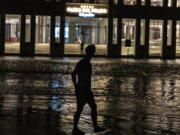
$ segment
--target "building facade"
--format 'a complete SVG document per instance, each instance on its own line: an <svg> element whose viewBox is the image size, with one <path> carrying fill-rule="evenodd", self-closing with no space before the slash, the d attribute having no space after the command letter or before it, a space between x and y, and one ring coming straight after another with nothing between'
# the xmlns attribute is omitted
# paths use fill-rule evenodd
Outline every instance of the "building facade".
<svg viewBox="0 0 180 135"><path fill-rule="evenodd" d="M180 0L20 0L15 2L11 1L12 6L8 5L10 1L0 2L0 56L10 55L31 56L44 55L54 57L60 57L68 55L82 55L81 48L85 48L86 45L91 44L95 44L97 49L96 54L98 56L121 57L130 57L141 58L158 57L164 59L172 59L180 57L180 13Z"/></svg>

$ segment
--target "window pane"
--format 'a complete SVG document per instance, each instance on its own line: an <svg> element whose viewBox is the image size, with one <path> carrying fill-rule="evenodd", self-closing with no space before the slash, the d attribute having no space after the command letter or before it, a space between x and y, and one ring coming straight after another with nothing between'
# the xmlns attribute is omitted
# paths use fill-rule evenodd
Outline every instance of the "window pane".
<svg viewBox="0 0 180 135"><path fill-rule="evenodd" d="M60 23L61 19L60 16L56 16L55 19L55 39L56 43L60 43Z"/></svg>
<svg viewBox="0 0 180 135"><path fill-rule="evenodd" d="M180 7L180 0L177 0L177 7Z"/></svg>
<svg viewBox="0 0 180 135"><path fill-rule="evenodd" d="M149 37L150 35L149 39L150 39L149 43L150 41L149 46L149 55L152 56L160 56L161 54L162 41L163 25L163 21L161 20L150 20L150 32Z"/></svg>
<svg viewBox="0 0 180 135"><path fill-rule="evenodd" d="M95 3L99 3L100 5L100 3L104 4L108 4L108 0L95 0Z"/></svg>
<svg viewBox="0 0 180 135"><path fill-rule="evenodd" d="M26 21L25 34L25 42L30 42L31 32L31 16L30 15L26 15L26 19L25 23Z"/></svg>
<svg viewBox="0 0 180 135"><path fill-rule="evenodd" d="M49 54L50 48L50 24L51 26L50 21L50 16L36 16L36 37L35 52L37 54Z"/></svg>
<svg viewBox="0 0 180 135"><path fill-rule="evenodd" d="M172 41L172 21L169 20L168 22L167 29L167 45L170 46Z"/></svg>
<svg viewBox="0 0 180 135"><path fill-rule="evenodd" d="M163 6L163 0L151 0L151 6Z"/></svg>
<svg viewBox="0 0 180 135"><path fill-rule="evenodd" d="M135 53L135 45L136 29L136 20L134 19L123 19L122 22L122 47L121 51L122 50L121 54L124 55L134 55ZM130 45L129 46L129 47L126 46Z"/></svg>
<svg viewBox="0 0 180 135"><path fill-rule="evenodd" d="M180 21L177 21L176 30L176 56L180 56Z"/></svg>
<svg viewBox="0 0 180 135"><path fill-rule="evenodd" d="M113 44L117 44L117 27L118 19L116 18L114 19L113 20Z"/></svg>
<svg viewBox="0 0 180 135"><path fill-rule="evenodd" d="M5 24L5 53L19 53L20 51L20 40L21 24L21 16L19 15L6 15Z"/></svg>
<svg viewBox="0 0 180 135"><path fill-rule="evenodd" d="M91 44L95 44L96 46L96 55L106 55L107 53L107 48L108 30L108 26L107 28L108 23L108 19L104 18L90 18L72 17L66 17L65 30L65 36L64 34L65 41L65 54L81 54L81 48L85 49L86 45Z"/></svg>
<svg viewBox="0 0 180 135"><path fill-rule="evenodd" d="M172 7L173 3L173 0L168 0L168 7Z"/></svg>
<svg viewBox="0 0 180 135"><path fill-rule="evenodd" d="M141 20L141 33L140 31L141 35L141 45L145 45L145 20Z"/></svg>
<svg viewBox="0 0 180 135"><path fill-rule="evenodd" d="M113 2L114 4L118 4L118 0L114 0Z"/></svg>
<svg viewBox="0 0 180 135"><path fill-rule="evenodd" d="M141 0L141 5L145 5L146 3L146 1L145 0Z"/></svg>
<svg viewBox="0 0 180 135"><path fill-rule="evenodd" d="M124 5L136 5L136 0L123 0Z"/></svg>

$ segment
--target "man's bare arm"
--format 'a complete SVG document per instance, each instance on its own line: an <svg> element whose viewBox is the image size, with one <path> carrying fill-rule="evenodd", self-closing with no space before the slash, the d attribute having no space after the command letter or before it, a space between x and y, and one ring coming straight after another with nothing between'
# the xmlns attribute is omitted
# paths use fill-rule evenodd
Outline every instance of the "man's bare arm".
<svg viewBox="0 0 180 135"><path fill-rule="evenodd" d="M72 73L72 81L74 85L74 86L76 90L77 82L77 77L76 79L77 71L77 64L73 72Z"/></svg>
<svg viewBox="0 0 180 135"><path fill-rule="evenodd" d="M72 79L74 86L75 86L77 82L76 79L76 72L74 70L72 74Z"/></svg>

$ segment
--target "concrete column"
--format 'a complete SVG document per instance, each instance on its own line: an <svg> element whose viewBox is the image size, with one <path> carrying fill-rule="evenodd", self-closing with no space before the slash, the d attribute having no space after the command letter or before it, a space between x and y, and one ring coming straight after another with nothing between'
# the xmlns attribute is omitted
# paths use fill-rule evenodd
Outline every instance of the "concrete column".
<svg viewBox="0 0 180 135"><path fill-rule="evenodd" d="M60 51L61 49L60 53L60 56L64 56L64 36L65 22L65 14L66 13L62 14L61 18L60 31L60 49L61 47ZM65 13L65 10L64 11Z"/></svg>
<svg viewBox="0 0 180 135"><path fill-rule="evenodd" d="M146 5L149 6L151 5L151 0L146 0Z"/></svg>
<svg viewBox="0 0 180 135"><path fill-rule="evenodd" d="M5 52L5 15L3 12L0 17L0 56L3 56Z"/></svg>
<svg viewBox="0 0 180 135"><path fill-rule="evenodd" d="M51 24L50 37L50 56L53 56L54 49L55 43L55 17L53 14L51 17Z"/></svg>
<svg viewBox="0 0 180 135"><path fill-rule="evenodd" d="M163 7L168 7L168 0L163 0Z"/></svg>
<svg viewBox="0 0 180 135"><path fill-rule="evenodd" d="M123 4L123 0L118 0L118 4L117 2L118 6L122 6Z"/></svg>
<svg viewBox="0 0 180 135"><path fill-rule="evenodd" d="M136 39L135 44L135 57L139 57L137 58L142 57L143 57L143 52L142 54L143 50L141 48L142 46L140 44L140 33L141 23L139 18L137 19L136 20L136 37L135 41Z"/></svg>
<svg viewBox="0 0 180 135"><path fill-rule="evenodd" d="M25 51L25 46L26 48L25 43L25 31L26 25L25 27L26 24L25 23L26 17L24 13L22 16L21 14L21 29L20 42L20 56L22 56L27 55L23 52Z"/></svg>
<svg viewBox="0 0 180 135"><path fill-rule="evenodd" d="M32 51L31 49L32 53L31 51L31 56L35 56L35 45L36 31L36 19L35 15L31 15L31 31L30 35L31 33L30 37L30 41L32 46Z"/></svg>
<svg viewBox="0 0 180 135"><path fill-rule="evenodd" d="M167 27L168 21L166 20L164 20L163 25L163 36L162 47L161 51L162 49L161 53L162 51L161 57L162 55L162 58L166 59L168 54L166 53L168 53L167 50Z"/></svg>
<svg viewBox="0 0 180 135"><path fill-rule="evenodd" d="M177 7L177 0L173 0L173 6L174 8Z"/></svg>
<svg viewBox="0 0 180 135"><path fill-rule="evenodd" d="M30 28L31 28L30 31L30 42L26 42L25 39L26 35L25 37L26 33L26 15L22 15L21 18L21 34L20 49L20 53L21 51L20 55L23 56L29 56L31 57L35 55L35 16L33 15L31 15L30 24L31 25Z"/></svg>
<svg viewBox="0 0 180 135"><path fill-rule="evenodd" d="M147 19L145 21L145 41L144 50L144 54L146 58L149 57L149 36L150 32L149 34L150 30L150 21L151 20Z"/></svg>
<svg viewBox="0 0 180 135"><path fill-rule="evenodd" d="M137 2L136 6L141 6L141 0L136 0Z"/></svg>
<svg viewBox="0 0 180 135"><path fill-rule="evenodd" d="M118 48L117 49L119 53L118 55L121 56L121 48L122 44L121 40L122 36L122 18L118 18L118 25L117 30L118 28L117 33L117 44Z"/></svg>
<svg viewBox="0 0 180 135"><path fill-rule="evenodd" d="M113 26L113 18L111 17L109 17L108 22L108 46L107 44L108 56L112 57L111 56L113 55L112 50L111 46L112 48L112 40Z"/></svg>
<svg viewBox="0 0 180 135"><path fill-rule="evenodd" d="M172 47L171 56L172 59L176 57L176 27L177 23L175 18L172 22L172 34L171 47Z"/></svg>

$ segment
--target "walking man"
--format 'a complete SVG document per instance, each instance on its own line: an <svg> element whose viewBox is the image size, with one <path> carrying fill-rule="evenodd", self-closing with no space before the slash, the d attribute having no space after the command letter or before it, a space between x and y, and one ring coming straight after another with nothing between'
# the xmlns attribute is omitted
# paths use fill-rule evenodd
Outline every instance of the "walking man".
<svg viewBox="0 0 180 135"><path fill-rule="evenodd" d="M85 50L86 55L85 56L83 59L78 62L72 74L72 79L75 89L75 93L77 101L77 110L74 116L74 125L72 133L74 135L81 135L86 134L78 128L78 122L80 118L81 113L83 110L83 108L86 103L89 104L89 105L91 109L91 116L94 128L94 132L100 132L105 130L105 129L98 126L97 123L97 107L94 98L93 93L91 90L91 84L92 66L90 62L90 61L94 54L96 49L94 44L87 46L87 48ZM76 77L77 75L77 79Z"/></svg>

